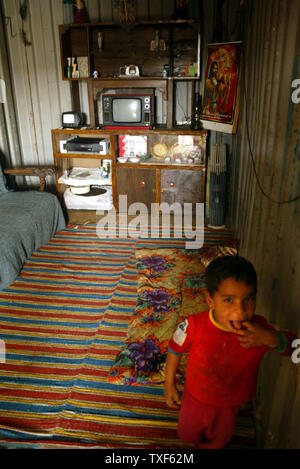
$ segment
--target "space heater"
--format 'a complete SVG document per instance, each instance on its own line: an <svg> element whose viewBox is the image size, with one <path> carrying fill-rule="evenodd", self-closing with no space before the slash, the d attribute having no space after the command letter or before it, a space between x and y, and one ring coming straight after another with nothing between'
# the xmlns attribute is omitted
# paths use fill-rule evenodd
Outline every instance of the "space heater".
<svg viewBox="0 0 300 469"><path fill-rule="evenodd" d="M209 179L209 227L217 229L224 228L225 224L226 193L226 144L213 144L211 151L211 155L209 163L209 170L210 174Z"/></svg>

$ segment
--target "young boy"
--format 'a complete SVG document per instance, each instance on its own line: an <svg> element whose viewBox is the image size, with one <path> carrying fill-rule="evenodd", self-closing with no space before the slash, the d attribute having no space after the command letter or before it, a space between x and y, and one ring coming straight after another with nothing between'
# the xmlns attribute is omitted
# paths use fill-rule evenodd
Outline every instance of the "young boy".
<svg viewBox="0 0 300 469"><path fill-rule="evenodd" d="M165 396L167 405L172 408L180 408L178 434L183 441L193 444L198 448L223 448L231 439L235 426L239 405L253 399L255 395L258 370L261 359L266 352L272 349L286 355L292 354L291 344L295 336L287 331L277 331L262 316L254 315L257 286L256 271L250 262L240 256L223 256L212 261L206 269L206 300L211 310L189 316L176 330L169 344L166 368ZM189 348L189 354L185 386L181 402L175 383L175 377L181 354Z"/></svg>

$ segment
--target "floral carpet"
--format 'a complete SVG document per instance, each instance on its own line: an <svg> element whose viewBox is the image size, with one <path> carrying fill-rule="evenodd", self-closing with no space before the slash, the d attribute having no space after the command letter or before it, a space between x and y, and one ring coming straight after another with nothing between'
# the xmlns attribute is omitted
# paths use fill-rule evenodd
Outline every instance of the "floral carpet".
<svg viewBox="0 0 300 469"><path fill-rule="evenodd" d="M234 246L215 246L211 247L204 247L197 250L157 248L136 248L136 264L138 275L137 303L133 314L129 322L128 332L122 349L116 358L108 378L110 382L117 384L125 384L162 383L165 379L165 366L168 344L177 325L189 314L199 313L208 309L204 292L204 275L206 267L211 260L221 255L234 255L238 252ZM186 365L186 356L183 355L177 379L183 382Z"/></svg>

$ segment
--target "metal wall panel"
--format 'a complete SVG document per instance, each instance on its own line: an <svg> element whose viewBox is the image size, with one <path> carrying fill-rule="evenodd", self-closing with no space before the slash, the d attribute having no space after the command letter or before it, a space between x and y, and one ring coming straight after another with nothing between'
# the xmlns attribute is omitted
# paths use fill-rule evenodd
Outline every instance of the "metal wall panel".
<svg viewBox="0 0 300 469"><path fill-rule="evenodd" d="M299 54L300 4L298 0L257 0L246 3L245 72L245 86L247 101L245 106L245 93L242 91L240 122L233 158L230 215L236 236L240 239L240 252L255 264L259 277L259 288L257 310L279 327L290 329L300 337L300 316L299 312L300 296L300 218L299 214L300 200L289 203L279 204L268 199L260 190L254 174L249 147L247 126L248 126L253 156L260 182L266 194L276 201L287 201L300 194L299 115L300 105L292 102L292 80L300 77ZM268 448L300 448L299 420L300 416L299 366L291 362L290 358L276 356L274 351L265 358L260 374L256 412L259 445Z"/></svg>
<svg viewBox="0 0 300 469"><path fill-rule="evenodd" d="M20 140L21 164L26 165L53 164L51 137L51 129L60 126L60 116L62 111L71 109L71 101L69 83L61 81L58 33L57 25L62 22L62 6L60 0L45 1L29 0L27 16L23 21L19 14L20 2L16 0L3 0L3 9L7 22L6 30L8 49L13 80L12 85L14 97L18 130Z"/></svg>
<svg viewBox="0 0 300 469"><path fill-rule="evenodd" d="M17 164L20 160L20 153L19 140L15 112L11 83L12 82L7 52L7 46L5 32L5 20L2 9L2 5L0 3L0 78L4 81L6 99L0 104L0 156L2 167L9 167L13 164Z"/></svg>

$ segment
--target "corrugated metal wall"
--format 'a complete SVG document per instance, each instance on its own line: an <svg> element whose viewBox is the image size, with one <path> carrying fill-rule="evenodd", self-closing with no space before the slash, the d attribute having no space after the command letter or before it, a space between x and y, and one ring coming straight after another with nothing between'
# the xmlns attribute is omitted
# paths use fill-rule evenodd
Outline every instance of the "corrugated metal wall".
<svg viewBox="0 0 300 469"><path fill-rule="evenodd" d="M5 24L2 10L0 2L0 78L4 87L3 94L0 105L0 160L2 167L8 167L12 159L15 161L20 161L19 145L17 128L14 104L12 93L11 82L12 82L7 51L7 46L5 34Z"/></svg>
<svg viewBox="0 0 300 469"><path fill-rule="evenodd" d="M300 105L292 102L292 81L300 76L299 50L300 6L299 0L255 0L246 2L245 43L245 75L247 106L242 92L241 112L235 150L233 154L230 214L235 233L240 240L240 252L254 263L258 271L260 284L257 310L278 326L290 329L300 337L300 200L284 204L273 202L263 195L256 181L251 160L247 131L248 126L253 156L261 185L266 193L276 201L285 201L300 195L300 122L299 117ZM269 448L300 448L300 365L292 364L290 359L272 353L265 359L260 375L256 414L258 426L259 444Z"/></svg>
<svg viewBox="0 0 300 469"><path fill-rule="evenodd" d="M26 18L22 20L19 12L21 1L8 1L3 2L3 11L5 19L8 49L13 80L12 84L17 120L17 126L20 144L21 161L17 161L14 154L10 155L12 165L40 165L53 163L51 143L51 129L60 126L60 117L62 110L70 109L70 97L69 84L60 79L60 64L58 34L57 25L62 22L62 6L59 0L50 1L30 0L28 4L28 10Z"/></svg>

